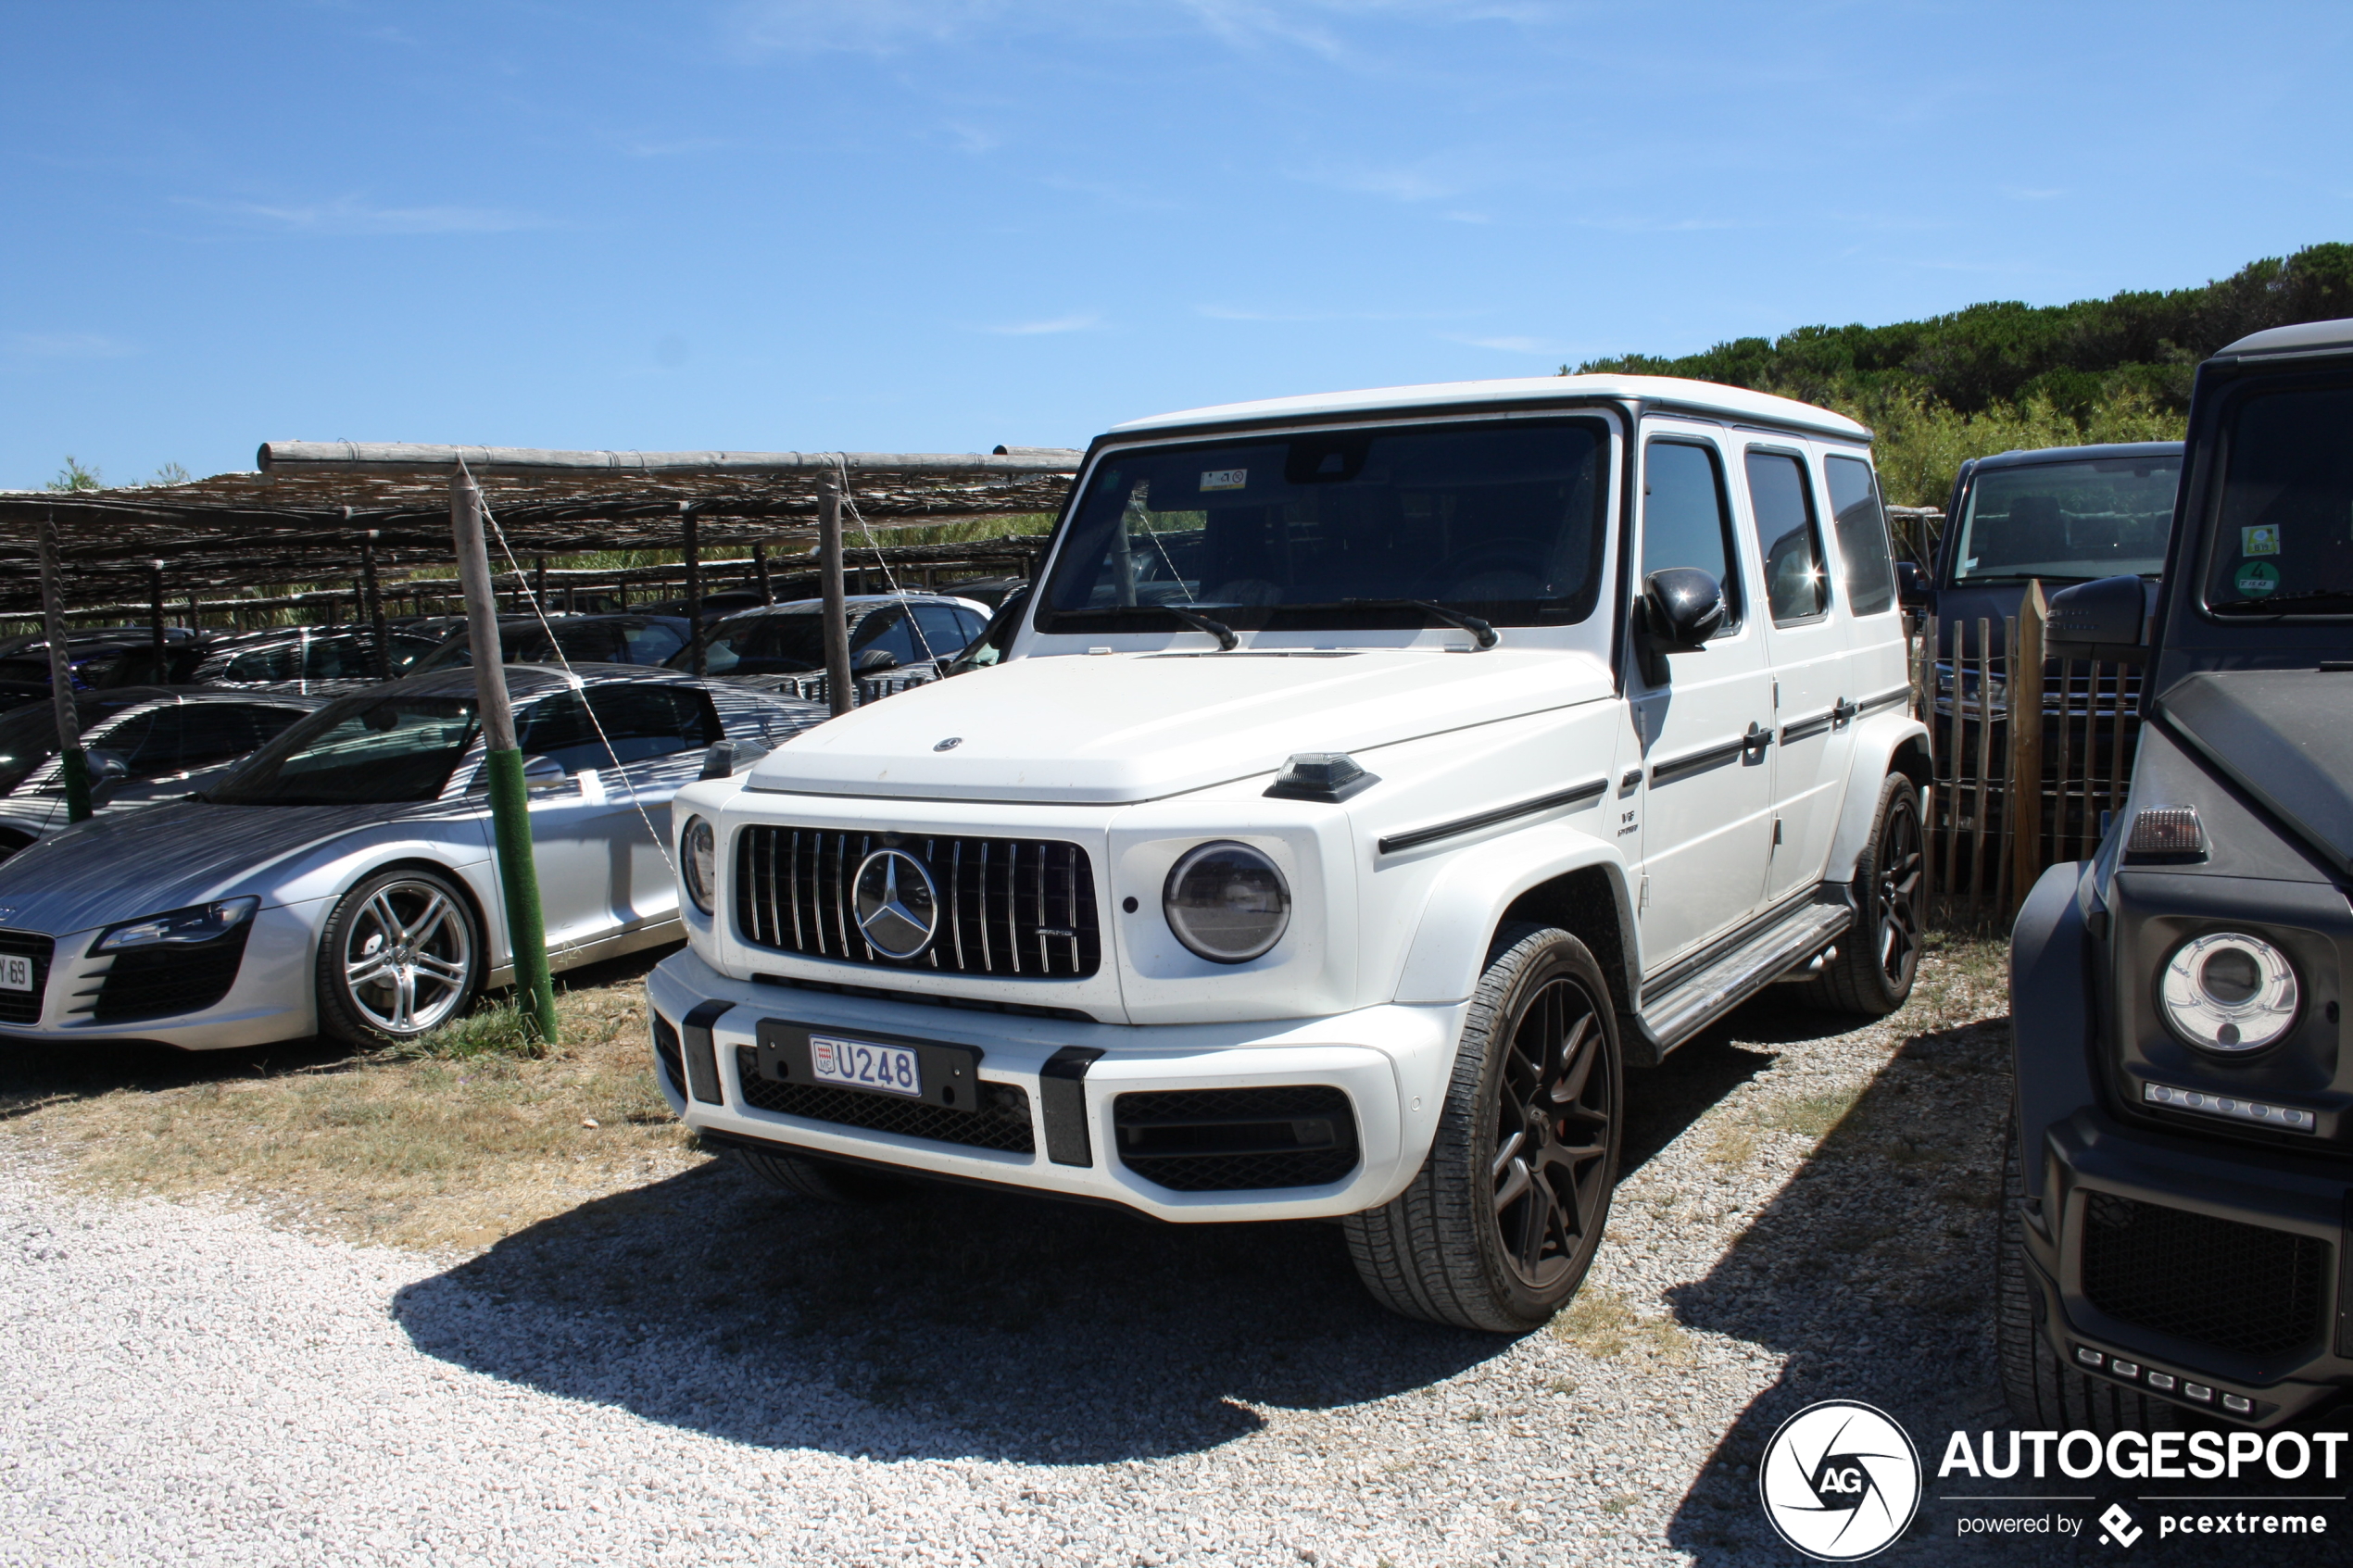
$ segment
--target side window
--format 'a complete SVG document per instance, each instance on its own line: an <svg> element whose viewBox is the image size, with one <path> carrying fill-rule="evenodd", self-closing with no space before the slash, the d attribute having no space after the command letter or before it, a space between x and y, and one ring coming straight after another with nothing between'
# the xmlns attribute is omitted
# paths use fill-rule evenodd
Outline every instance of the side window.
<svg viewBox="0 0 2353 1568"><path fill-rule="evenodd" d="M242 704L194 702L182 705L182 730L176 771L190 771L224 762L254 749L277 730L265 730L256 721L260 715L274 715L290 710L257 708Z"/></svg>
<svg viewBox="0 0 2353 1568"><path fill-rule="evenodd" d="M944 658L959 653L977 632L965 630L965 618L951 606L920 603L912 608L925 647L921 657Z"/></svg>
<svg viewBox="0 0 2353 1568"><path fill-rule="evenodd" d="M304 656L307 678L316 680L372 680L376 674L372 634L337 636L313 639L308 644Z"/></svg>
<svg viewBox="0 0 2353 1568"><path fill-rule="evenodd" d="M1893 608L1896 598L1889 529L1873 472L1869 463L1850 457L1831 456L1825 458L1825 473L1842 558L1850 612L1857 616L1879 614Z"/></svg>
<svg viewBox="0 0 2353 1568"><path fill-rule="evenodd" d="M659 622L621 623L624 647L620 657L623 662L639 665L660 665L685 647L685 641L671 626Z"/></svg>
<svg viewBox="0 0 2353 1568"><path fill-rule="evenodd" d="M568 771L575 772L606 765L605 754L579 693L568 691L553 694L531 705L518 727L518 746L522 754L549 756Z"/></svg>
<svg viewBox="0 0 2353 1568"><path fill-rule="evenodd" d="M1820 614L1828 608L1829 592L1811 493L1803 459L1786 454L1752 450L1745 455L1745 468L1758 544L1763 561L1769 611L1775 624L1784 624Z"/></svg>
<svg viewBox="0 0 2353 1568"><path fill-rule="evenodd" d="M621 764L708 747L724 734L709 694L693 687L632 684L599 685L589 692L588 699Z"/></svg>
<svg viewBox="0 0 2353 1568"><path fill-rule="evenodd" d="M920 658L911 630L911 623L900 607L891 606L876 611L860 625L852 638L852 663L855 670L859 659L873 649L887 652L902 666L912 664Z"/></svg>
<svg viewBox="0 0 2353 1568"><path fill-rule="evenodd" d="M1725 592L1729 628L1740 619L1741 597L1731 521L1720 459L1713 445L1661 438L1649 442L1645 455L1642 575L1670 567L1698 568L1715 577Z"/></svg>
<svg viewBox="0 0 2353 1568"><path fill-rule="evenodd" d="M131 778L145 778L176 771L172 761L180 747L180 711L177 703L135 712L89 737L83 742L89 748L120 757L127 764Z"/></svg>
<svg viewBox="0 0 2353 1568"><path fill-rule="evenodd" d="M299 679L300 644L290 642L257 650L231 659L221 678L233 682L270 682Z"/></svg>

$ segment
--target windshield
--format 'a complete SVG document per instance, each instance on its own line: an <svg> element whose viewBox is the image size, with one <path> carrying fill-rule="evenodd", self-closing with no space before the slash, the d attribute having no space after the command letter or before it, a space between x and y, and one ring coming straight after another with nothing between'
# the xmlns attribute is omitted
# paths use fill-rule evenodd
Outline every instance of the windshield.
<svg viewBox="0 0 2353 1568"><path fill-rule="evenodd" d="M1239 629L1417 627L1436 621L1412 601L1443 604L1502 625L1567 624L1589 615L1598 595L1608 456L1606 426L1587 418L1321 433L1114 453L1096 471L1045 591L1037 624L1046 632L1174 631L1186 623L1159 606L1195 609Z"/></svg>
<svg viewBox="0 0 2353 1568"><path fill-rule="evenodd" d="M2221 507L2208 554L2205 586L2208 608L2219 616L2353 613L2353 389L2292 391L2249 396L2239 406L2225 433L2227 457Z"/></svg>
<svg viewBox="0 0 2353 1568"><path fill-rule="evenodd" d="M306 805L385 804L437 798L473 738L475 702L470 697L365 694L337 701L287 730L203 797L215 803Z"/></svg>
<svg viewBox="0 0 2353 1568"><path fill-rule="evenodd" d="M2155 575L2162 571L2182 460L2176 454L1984 469L1972 481L1953 559L1952 583L1958 584L2039 578L2046 582L2085 581L2130 573Z"/></svg>

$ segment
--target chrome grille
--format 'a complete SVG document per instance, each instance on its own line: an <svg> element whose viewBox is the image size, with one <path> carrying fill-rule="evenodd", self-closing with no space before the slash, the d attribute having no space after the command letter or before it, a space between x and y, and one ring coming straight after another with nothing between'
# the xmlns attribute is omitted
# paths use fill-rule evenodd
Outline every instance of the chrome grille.
<svg viewBox="0 0 2353 1568"><path fill-rule="evenodd" d="M758 947L881 967L1033 979L1081 978L1097 973L1101 960L1101 935L1089 858L1077 845L1052 841L922 835L752 825L739 833L736 855L735 902L739 935ZM896 848L925 862L940 895L937 935L926 949L910 961L888 959L868 945L858 931L852 884L864 857L884 847Z"/></svg>

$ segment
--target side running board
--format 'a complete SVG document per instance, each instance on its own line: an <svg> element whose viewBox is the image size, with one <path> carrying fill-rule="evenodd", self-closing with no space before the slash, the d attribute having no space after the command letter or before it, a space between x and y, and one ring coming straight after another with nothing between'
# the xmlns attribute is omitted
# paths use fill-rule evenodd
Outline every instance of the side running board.
<svg viewBox="0 0 2353 1568"><path fill-rule="evenodd" d="M1759 930L1736 937L1727 950L1646 1002L1630 1021L1637 1037L1625 1041L1629 1061L1652 1065L1718 1018L1823 950L1853 924L1853 909L1844 889L1824 888L1815 898L1768 921ZM1644 1046L1650 1050L1649 1063L1642 1062Z"/></svg>

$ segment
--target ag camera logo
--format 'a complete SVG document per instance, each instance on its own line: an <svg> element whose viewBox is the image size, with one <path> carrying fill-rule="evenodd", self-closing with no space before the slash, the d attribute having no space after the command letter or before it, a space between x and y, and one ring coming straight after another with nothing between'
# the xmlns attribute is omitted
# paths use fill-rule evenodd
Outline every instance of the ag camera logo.
<svg viewBox="0 0 2353 1568"><path fill-rule="evenodd" d="M1855 1562L1879 1553L1901 1536L1916 1513L1921 1492L1921 1468L1916 1449L1901 1426L1877 1408L1854 1400L1826 1400L1805 1408L1784 1422L1768 1445L1759 1474L1760 1499L1768 1519L1787 1544L1818 1562Z"/></svg>

